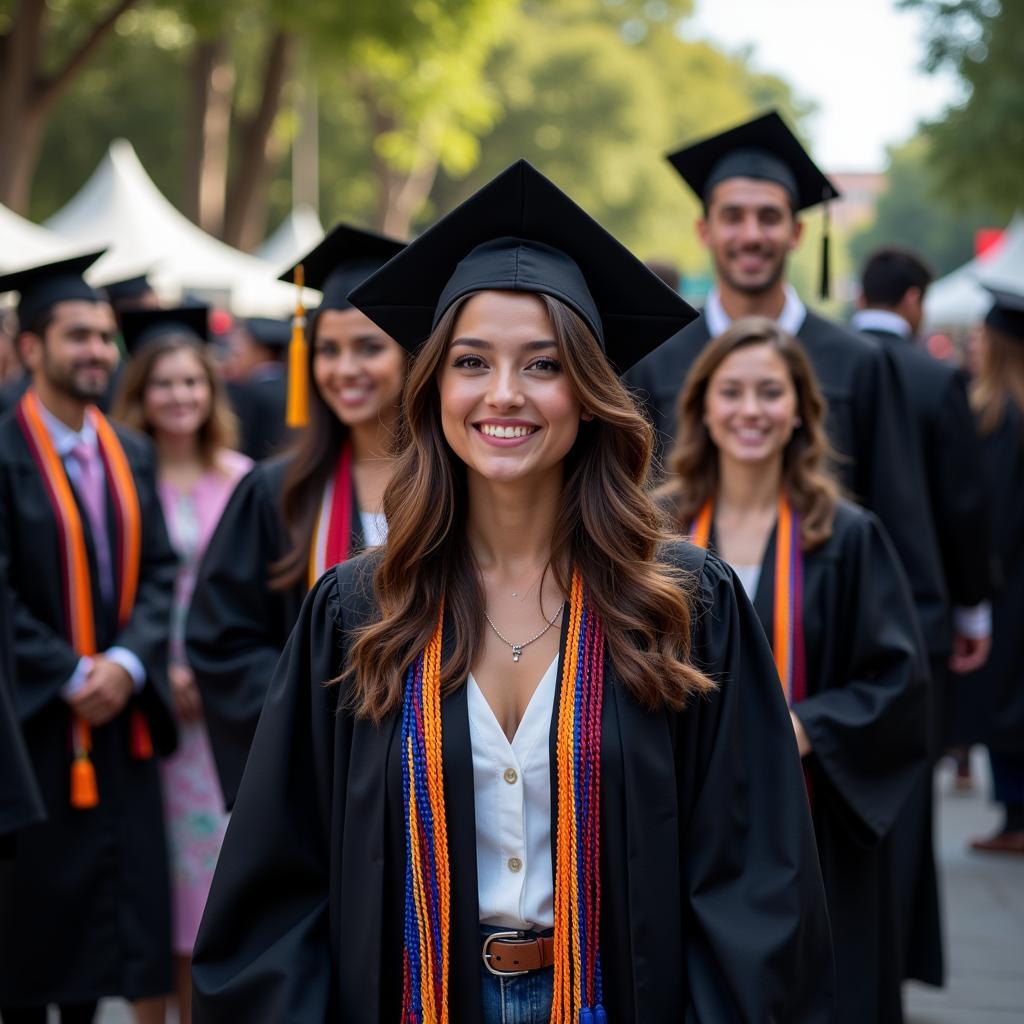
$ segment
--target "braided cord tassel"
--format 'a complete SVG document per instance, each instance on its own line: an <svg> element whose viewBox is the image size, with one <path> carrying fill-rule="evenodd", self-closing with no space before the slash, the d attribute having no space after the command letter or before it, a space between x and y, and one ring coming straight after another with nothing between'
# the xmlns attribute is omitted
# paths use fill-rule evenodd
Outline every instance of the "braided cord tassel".
<svg viewBox="0 0 1024 1024"><path fill-rule="evenodd" d="M599 618L587 601L581 575L574 571L570 599L569 621L562 675L556 735L557 808L554 893L555 915L555 976L550 1024L604 1024L605 1014L601 1002L602 991L599 946L600 908L600 727L603 692L604 637Z"/></svg>
<svg viewBox="0 0 1024 1024"><path fill-rule="evenodd" d="M448 1024L448 959L450 916L450 879L443 780L440 704L442 609L435 632L424 651L406 672L402 718L403 796L406 848L402 1024Z"/></svg>

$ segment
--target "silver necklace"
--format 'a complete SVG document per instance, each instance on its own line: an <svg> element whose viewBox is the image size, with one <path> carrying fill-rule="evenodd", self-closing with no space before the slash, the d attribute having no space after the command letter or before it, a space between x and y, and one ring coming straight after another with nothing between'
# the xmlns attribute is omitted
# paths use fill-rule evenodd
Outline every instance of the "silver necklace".
<svg viewBox="0 0 1024 1024"><path fill-rule="evenodd" d="M492 630L499 639L511 648L513 661L518 663L522 655L523 649L541 638L554 626L560 617L565 604L559 606L555 614L541 631L529 640L519 644L514 643L506 638L497 628L485 610L485 618Z"/></svg>

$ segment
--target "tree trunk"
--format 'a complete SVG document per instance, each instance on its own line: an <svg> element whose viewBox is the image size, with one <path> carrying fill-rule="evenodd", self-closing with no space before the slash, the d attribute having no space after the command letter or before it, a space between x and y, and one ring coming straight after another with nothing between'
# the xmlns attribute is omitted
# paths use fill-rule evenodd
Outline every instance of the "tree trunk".
<svg viewBox="0 0 1024 1024"><path fill-rule="evenodd" d="M394 238L404 239L410 236L413 220L428 198L437 176L439 165L439 158L436 153L425 153L414 170L405 177L394 182L390 191L391 197L387 212L381 225L382 232Z"/></svg>
<svg viewBox="0 0 1024 1024"><path fill-rule="evenodd" d="M190 96L187 114L184 213L206 231L219 236L223 232L230 142L231 117L235 78L235 70L226 36L220 36L214 39L198 42L192 55L190 73Z"/></svg>
<svg viewBox="0 0 1024 1024"><path fill-rule="evenodd" d="M419 155L412 172L400 174L375 150L373 156L377 202L375 224L381 232L396 238L408 238L411 231L412 221L428 197L435 181L439 167L439 155L423 141L422 135L417 148ZM368 109L374 138L394 130L395 124L393 117L379 107L371 89L364 85L362 95Z"/></svg>
<svg viewBox="0 0 1024 1024"><path fill-rule="evenodd" d="M16 7L10 30L0 41L0 201L16 212L24 214L27 210L31 175L37 162L42 139L39 115L32 112L34 89L39 69L42 41L45 34L46 0L21 0Z"/></svg>
<svg viewBox="0 0 1024 1024"><path fill-rule="evenodd" d="M284 147L280 139L275 138L272 132L287 77L294 41L291 35L278 30L272 38L268 47L260 102L252 114L240 122L237 172L232 176L226 203L223 238L229 244L245 250L255 249L263 240L267 222L267 197L271 172L284 154Z"/></svg>
<svg viewBox="0 0 1024 1024"><path fill-rule="evenodd" d="M18 213L26 213L30 198L32 178L37 164L48 120L53 108L99 47L118 19L137 0L118 0L90 26L85 37L55 72L45 77L42 73L43 60L42 53L46 38L46 0L18 0L8 32L0 38L0 201Z"/></svg>

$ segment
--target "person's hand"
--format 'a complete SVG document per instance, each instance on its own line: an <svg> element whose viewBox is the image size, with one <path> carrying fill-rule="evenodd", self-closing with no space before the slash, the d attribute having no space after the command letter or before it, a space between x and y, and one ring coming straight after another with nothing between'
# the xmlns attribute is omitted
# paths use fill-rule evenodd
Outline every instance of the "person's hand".
<svg viewBox="0 0 1024 1024"><path fill-rule="evenodd" d="M104 725L118 715L131 697L134 687L133 681L126 669L100 655L96 655L82 687L68 702L73 710L90 724L96 726Z"/></svg>
<svg viewBox="0 0 1024 1024"><path fill-rule="evenodd" d="M987 660L991 649L992 641L991 636L979 637L972 637L957 633L953 637L953 652L949 661L950 670L957 674L965 674L981 668Z"/></svg>
<svg viewBox="0 0 1024 1024"><path fill-rule="evenodd" d="M791 709L790 714L795 736L797 741L798 750L801 758L805 757L812 752L812 744L798 716Z"/></svg>
<svg viewBox="0 0 1024 1024"><path fill-rule="evenodd" d="M171 694L176 714L180 721L187 723L198 721L202 714L202 704L200 695L192 670L186 666L180 665L170 665L169 670L169 675Z"/></svg>

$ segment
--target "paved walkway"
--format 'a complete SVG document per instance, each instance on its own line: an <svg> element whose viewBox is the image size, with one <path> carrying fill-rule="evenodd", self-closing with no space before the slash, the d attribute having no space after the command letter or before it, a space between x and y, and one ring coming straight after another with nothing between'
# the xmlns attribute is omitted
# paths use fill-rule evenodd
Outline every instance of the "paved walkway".
<svg viewBox="0 0 1024 1024"><path fill-rule="evenodd" d="M982 788L967 796L951 793L951 772L941 768L936 781L939 804L939 848L944 889L948 976L946 989L938 990L915 984L907 986L907 1024L1024 1024L1024 859L968 853L967 839L995 831L1000 814L987 802L987 764L980 755L975 760L976 775ZM104 1007L98 1024L132 1024L132 1016L123 1003L109 1002Z"/></svg>
<svg viewBox="0 0 1024 1024"><path fill-rule="evenodd" d="M980 754L973 759L975 774L982 788L967 796L951 792L951 772L941 767L936 780L939 821L938 855L941 861L947 953L947 985L942 991L916 984L907 986L908 1024L1024 1024L1024 858L968 852L968 839L993 833L1000 823L1000 813L987 801L988 779L987 762Z"/></svg>

